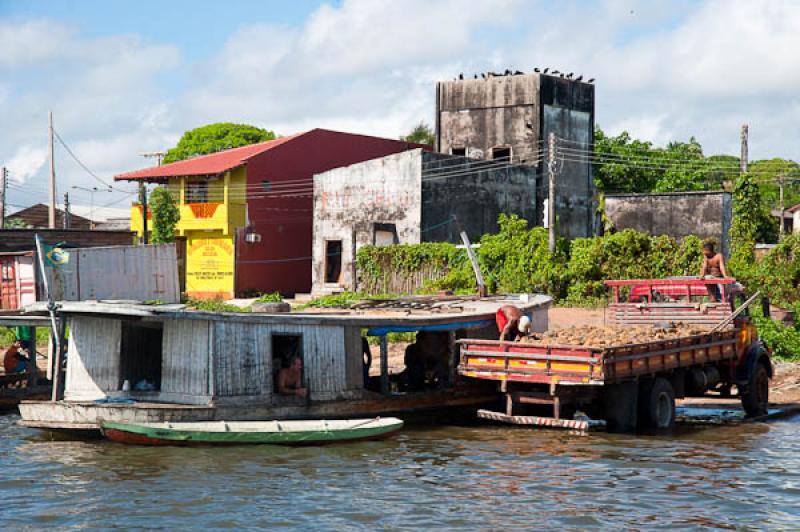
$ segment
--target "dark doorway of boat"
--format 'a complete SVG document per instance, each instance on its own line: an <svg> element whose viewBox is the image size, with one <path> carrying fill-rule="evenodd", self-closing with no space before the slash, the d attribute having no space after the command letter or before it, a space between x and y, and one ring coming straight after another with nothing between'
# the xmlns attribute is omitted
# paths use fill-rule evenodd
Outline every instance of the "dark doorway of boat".
<svg viewBox="0 0 800 532"><path fill-rule="evenodd" d="M161 381L163 357L162 345L163 335L163 324L159 322L144 322L122 321L120 355L120 388L140 392L159 391L161 387Z"/></svg>
<svg viewBox="0 0 800 532"><path fill-rule="evenodd" d="M303 340L301 334L293 334L277 333L271 335L271 341L273 389L273 396L276 404L303 403L308 398L304 367L305 363L303 349Z"/></svg>

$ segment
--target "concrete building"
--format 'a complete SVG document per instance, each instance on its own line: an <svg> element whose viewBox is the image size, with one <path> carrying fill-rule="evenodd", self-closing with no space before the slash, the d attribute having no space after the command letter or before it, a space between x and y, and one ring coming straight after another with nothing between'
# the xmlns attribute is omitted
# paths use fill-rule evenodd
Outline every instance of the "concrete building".
<svg viewBox="0 0 800 532"><path fill-rule="evenodd" d="M303 133L115 176L115 180L142 181L167 185L178 200L180 217L177 227L178 236L186 239L186 292L190 297L227 299L239 294L277 291L287 295L311 290L312 195L313 175L330 169L422 146L396 140L317 129ZM141 235L143 227L143 208L134 204L131 215L131 228Z"/></svg>
<svg viewBox="0 0 800 532"><path fill-rule="evenodd" d="M616 231L629 228L654 235L666 235L678 238L694 235L703 238L714 238L719 244L724 255L729 257L730 245L729 233L732 221L732 197L729 192L688 192L637 194L610 194L605 196L605 214Z"/></svg>
<svg viewBox="0 0 800 532"><path fill-rule="evenodd" d="M539 176L536 204L542 206L547 195L547 168L545 161L548 135L552 132L557 139L556 213L560 235L572 238L589 236L595 232L596 215L592 169L585 154L592 150L594 127L594 86L583 82L544 74L525 74L441 82L436 85L436 149L441 153L467 156L478 159L527 164L535 167ZM538 208L533 223L540 225L544 222L544 208Z"/></svg>
<svg viewBox="0 0 800 532"><path fill-rule="evenodd" d="M782 212L777 209L772 211L772 215L778 218L781 224L783 222L784 232L787 234L800 234L800 204L798 204L787 208Z"/></svg>
<svg viewBox="0 0 800 532"><path fill-rule="evenodd" d="M534 167L518 165L497 167L491 161L475 160L465 157L432 153L417 149L327 171L314 177L313 292L317 294L355 288L355 258L358 248L364 245L413 244L432 241L447 241L460 244L459 227L463 227L471 239L476 240L483 234L497 231L497 219L500 213L516 214L530 220L537 217L535 197L536 173Z"/></svg>

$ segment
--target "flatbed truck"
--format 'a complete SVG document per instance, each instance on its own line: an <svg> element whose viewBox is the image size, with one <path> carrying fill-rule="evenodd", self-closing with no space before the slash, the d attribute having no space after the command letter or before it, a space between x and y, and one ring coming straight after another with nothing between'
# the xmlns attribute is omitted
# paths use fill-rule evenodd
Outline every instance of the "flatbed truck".
<svg viewBox="0 0 800 532"><path fill-rule="evenodd" d="M754 299L747 300L741 287L731 279L683 279L678 280L626 280L605 282L613 291L613 300L605 310L606 324L624 326L647 325L661 326L673 323L691 324L708 328L702 334L624 345L601 347L464 339L459 341L460 350L458 372L462 377L497 381L505 402L505 412L479 410L480 417L508 423L579 429L590 428L590 420L573 418L578 409L590 418L605 420L608 430L627 431L670 428L675 424L675 398L702 396L713 393L728 397L735 386L747 416L760 416L767 412L770 378L774 375L769 353L761 341L746 308ZM720 301L697 301L698 288L717 284ZM663 293L681 294L673 287L679 283L686 287L685 296L664 297Z"/></svg>

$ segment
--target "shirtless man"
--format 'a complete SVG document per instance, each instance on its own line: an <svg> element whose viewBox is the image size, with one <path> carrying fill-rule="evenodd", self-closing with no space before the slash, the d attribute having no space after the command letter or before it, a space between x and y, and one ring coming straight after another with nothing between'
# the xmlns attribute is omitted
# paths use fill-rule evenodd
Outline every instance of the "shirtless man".
<svg viewBox="0 0 800 532"><path fill-rule="evenodd" d="M290 366L280 370L278 377L278 392L282 395L294 395L300 397L306 397L308 393L307 389L302 386L302 359L298 356L293 356L290 362Z"/></svg>
<svg viewBox="0 0 800 532"><path fill-rule="evenodd" d="M703 245L703 252L704 258L700 273L700 277L704 279L709 278L715 279L718 278L727 278L728 276L723 255L715 251L714 244L709 242ZM706 286L710 297L715 302L719 301L721 296L720 291L720 285L715 284Z"/></svg>
<svg viewBox="0 0 800 532"><path fill-rule="evenodd" d="M530 318L524 315L516 306L510 305L503 305L496 313L496 322L500 335L499 340L502 341L506 340L511 341L515 340L518 334L525 335L529 334L530 330Z"/></svg>

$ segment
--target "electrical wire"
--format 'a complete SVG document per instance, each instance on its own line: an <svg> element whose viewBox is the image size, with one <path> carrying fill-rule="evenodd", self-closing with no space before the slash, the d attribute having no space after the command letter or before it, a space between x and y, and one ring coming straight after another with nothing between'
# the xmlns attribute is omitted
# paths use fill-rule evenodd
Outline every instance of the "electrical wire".
<svg viewBox="0 0 800 532"><path fill-rule="evenodd" d="M78 165L82 168L91 176L99 182L110 189L113 189L112 185L106 182L98 176L85 165L72 151L59 134L54 128L53 130L54 136L65 149L68 153L75 161Z"/></svg>

